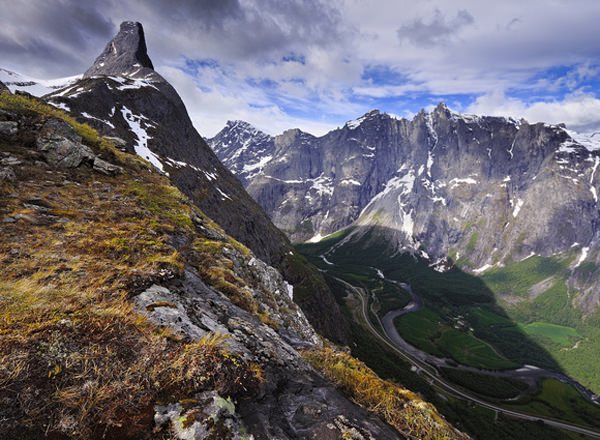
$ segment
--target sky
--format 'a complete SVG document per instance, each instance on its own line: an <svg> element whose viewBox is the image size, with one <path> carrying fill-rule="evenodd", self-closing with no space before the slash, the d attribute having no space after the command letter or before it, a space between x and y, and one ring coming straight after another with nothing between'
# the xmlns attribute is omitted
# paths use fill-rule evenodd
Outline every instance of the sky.
<svg viewBox="0 0 600 440"><path fill-rule="evenodd" d="M121 21L132 20L143 23L150 57L157 71L173 84L181 96L198 131L207 138L215 135L230 120L243 119L272 135L293 127L320 135L375 108L396 116L409 118L422 109L429 110L442 101L457 112L522 117L531 122L566 123L569 128L584 132L600 130L600 0L409 0L93 0L0 0L0 67L43 79L71 76L85 71L117 32Z"/></svg>

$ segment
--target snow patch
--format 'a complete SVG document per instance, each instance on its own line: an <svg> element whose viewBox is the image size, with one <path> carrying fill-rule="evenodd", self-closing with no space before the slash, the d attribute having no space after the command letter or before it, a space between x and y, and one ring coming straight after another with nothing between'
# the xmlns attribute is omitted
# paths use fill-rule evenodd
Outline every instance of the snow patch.
<svg viewBox="0 0 600 440"><path fill-rule="evenodd" d="M120 85L115 88L120 91L131 89L139 89L145 87L151 87L157 90L160 90L150 81L145 80L130 78L118 77L112 76L108 76L108 78L120 84Z"/></svg>
<svg viewBox="0 0 600 440"><path fill-rule="evenodd" d="M460 185L461 184L477 184L477 181L474 179L469 177L462 179L458 178L454 178L448 183L451 185L451 189L456 187Z"/></svg>
<svg viewBox="0 0 600 440"><path fill-rule="evenodd" d="M243 172L249 172L253 171L257 169L261 169L271 160L273 156L269 155L262 158L257 162L253 164L248 164L244 165L243 170Z"/></svg>
<svg viewBox="0 0 600 440"><path fill-rule="evenodd" d="M86 118L89 119L93 119L103 123L104 124L109 126L114 129L115 129L115 126L109 121L98 118L89 114L85 112L82 112L81 115Z"/></svg>
<svg viewBox="0 0 600 440"><path fill-rule="evenodd" d="M598 202L598 198L596 189L593 185L594 176L598 166L600 163L600 157L596 156L594 159L594 163L591 174L589 184L590 182L590 190L596 203Z"/></svg>
<svg viewBox="0 0 600 440"><path fill-rule="evenodd" d="M524 202L522 199L517 199L513 212L513 216L515 219L519 213Z"/></svg>
<svg viewBox="0 0 600 440"><path fill-rule="evenodd" d="M360 186L361 184L357 180L351 179L344 179L339 183L342 185L355 185Z"/></svg>
<svg viewBox="0 0 600 440"><path fill-rule="evenodd" d="M434 156L431 151L428 152L427 167L427 174L431 179L431 168L433 164L434 158ZM436 138L436 143L437 141L437 136Z"/></svg>
<svg viewBox="0 0 600 440"><path fill-rule="evenodd" d="M148 140L152 138L147 133L146 129L142 127L142 123L150 126L152 125L145 121L149 120L144 115L134 115L127 107L123 106L121 109L122 116L129 125L130 129L136 136L137 140L134 146L134 149L137 155L147 160L160 170L163 173L163 165L160 160L158 155L151 151L148 147Z"/></svg>
<svg viewBox="0 0 600 440"><path fill-rule="evenodd" d="M320 233L317 233L317 234L308 240L307 239L307 243L316 243L320 241L323 237Z"/></svg>
<svg viewBox="0 0 600 440"><path fill-rule="evenodd" d="M474 269L472 273L479 274L493 267L493 265L487 264L485 264L485 265L477 269Z"/></svg>
<svg viewBox="0 0 600 440"><path fill-rule="evenodd" d="M293 295L294 287L286 281L283 282L287 290L287 292L289 299L293 301Z"/></svg>
<svg viewBox="0 0 600 440"><path fill-rule="evenodd" d="M82 75L80 75L48 80L34 78L4 69L0 69L0 79L9 89L13 93L18 90L24 91L38 97L51 93L68 86L81 79Z"/></svg>
<svg viewBox="0 0 600 440"><path fill-rule="evenodd" d="M223 202L226 199L232 200L231 197L230 197L219 188L215 186L216 190L221 194Z"/></svg>
<svg viewBox="0 0 600 440"><path fill-rule="evenodd" d="M565 141L561 146L565 143L565 148L569 148L569 145L573 145L574 143L582 146L589 151L595 151L600 150L600 132L586 133L578 133L574 131L570 130L565 130L570 137L572 142L569 144L569 140Z"/></svg>
<svg viewBox="0 0 600 440"><path fill-rule="evenodd" d="M367 119L367 115L365 115L361 117L354 120L349 121L345 124L348 128L353 130L357 128Z"/></svg>
<svg viewBox="0 0 600 440"><path fill-rule="evenodd" d="M579 267L587 257L588 256L589 248L590 247L583 247L581 251L581 253L577 262L575 266L573 267L575 268Z"/></svg>

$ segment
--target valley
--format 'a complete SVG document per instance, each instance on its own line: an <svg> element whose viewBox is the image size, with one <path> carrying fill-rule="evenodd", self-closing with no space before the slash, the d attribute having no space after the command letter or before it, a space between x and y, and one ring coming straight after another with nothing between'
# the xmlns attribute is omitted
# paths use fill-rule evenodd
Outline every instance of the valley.
<svg viewBox="0 0 600 440"><path fill-rule="evenodd" d="M510 352L505 356L495 339L489 340L479 328L503 328L527 339L527 334L550 335L557 341L567 344L577 335L573 329L563 326L533 322L527 325L516 323L502 313L501 309L491 307L489 302L471 307L453 305L453 314L427 306L428 299L419 277L413 277L409 286L406 278L390 279L377 263L386 263L375 255L376 246L371 248L363 242L353 243L344 239L351 233L350 229L316 243L297 245L320 269L346 287L347 294L356 298L350 302L360 309L360 314L352 313L353 317L391 349L397 351L412 364L412 370L424 377L443 395L466 399L488 408L527 419L544 419L548 424L592 436L600 436L597 421L600 410L598 396L557 370L551 371L530 365L534 359L542 359L543 348L537 347L538 354L526 359L516 352ZM400 301L401 306L394 310L389 307L390 295L381 295L386 284L397 286L397 296L391 301ZM423 294L423 298L413 291L413 287ZM368 261L370 266L361 266L361 262ZM364 259L368 254L374 259ZM507 343L501 346L506 351ZM395 266L388 261L389 268ZM536 347L532 341L530 348Z"/></svg>

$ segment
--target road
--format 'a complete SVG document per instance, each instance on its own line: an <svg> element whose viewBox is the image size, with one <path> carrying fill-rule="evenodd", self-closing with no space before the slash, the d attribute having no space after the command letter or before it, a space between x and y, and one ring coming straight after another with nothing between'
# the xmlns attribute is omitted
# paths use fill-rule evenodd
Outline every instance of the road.
<svg viewBox="0 0 600 440"><path fill-rule="evenodd" d="M480 406L506 415L525 420L534 421L541 421L551 426L596 438L600 438L600 432L567 422L555 419L519 411L508 409L486 401L463 390L449 383L432 371L432 367L403 348L405 344L397 345L387 332L385 325L381 323L385 333L382 335L376 328L370 320L368 312L367 296L363 289L358 288L341 279L335 278L346 286L360 298L363 318L366 324L375 337L399 355L405 359L421 373L427 381L457 398L476 404ZM414 299L405 308L396 312L401 312L405 313L415 310L415 305L409 309L406 308L413 304L417 304L417 297L407 284L408 289L403 286L411 295Z"/></svg>

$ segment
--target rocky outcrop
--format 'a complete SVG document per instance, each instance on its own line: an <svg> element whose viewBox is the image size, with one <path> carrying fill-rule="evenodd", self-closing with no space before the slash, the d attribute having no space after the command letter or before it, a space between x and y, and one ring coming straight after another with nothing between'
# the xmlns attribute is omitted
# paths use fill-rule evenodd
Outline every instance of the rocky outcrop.
<svg viewBox="0 0 600 440"><path fill-rule="evenodd" d="M44 155L47 162L52 165L67 168L75 168L81 165L82 163L93 164L95 156L91 149L81 143L82 137L68 124L61 119L57 118L50 118L44 125L41 134L36 143L38 148Z"/></svg>
<svg viewBox="0 0 600 440"><path fill-rule="evenodd" d="M114 175L122 173L122 168L116 165L110 163L96 156L93 162L93 169L98 172L108 175Z"/></svg>
<svg viewBox="0 0 600 440"><path fill-rule="evenodd" d="M44 124L36 141L36 145L39 151L41 151L47 163L51 165L66 168L75 168L81 165L87 165L92 167L95 171L109 175L115 175L122 172L122 168L106 161L95 155L90 148L82 143L82 138L71 125L59 118L50 118Z"/></svg>
<svg viewBox="0 0 600 440"><path fill-rule="evenodd" d="M10 91L6 85L2 82L0 80L0 92L5 91L10 92Z"/></svg>
<svg viewBox="0 0 600 440"><path fill-rule="evenodd" d="M211 332L225 336L229 350L238 354L246 361L263 365L265 378L259 398L236 402L227 401L227 396L219 396L214 393L204 393L194 397L196 404L184 409L177 403L165 406L157 406L155 418L158 424L172 421L179 438L204 439L207 432L205 420L211 416L228 420L234 433L249 432L257 439L341 438L345 432L356 432L362 435L348 438L398 439L403 437L397 432L363 409L353 404L320 376L300 356L295 348L312 343L312 338L297 337L291 340L282 338L276 331L264 325L255 317L233 305L223 294L208 287L193 272L187 271L183 279L174 281L166 287L154 286L133 299L142 313L147 313L150 319L160 325L169 327L192 340L196 340ZM177 423L197 411L203 415L185 427ZM163 306L151 308L152 303Z"/></svg>
<svg viewBox="0 0 600 440"><path fill-rule="evenodd" d="M5 136L10 136L15 135L18 129L18 123L15 121L0 121L0 135Z"/></svg>
<svg viewBox="0 0 600 440"><path fill-rule="evenodd" d="M103 135L124 140L127 145L125 149L145 159L160 172L167 174L175 185L188 196L208 215L222 226L226 232L253 250L257 257L280 270L287 281L294 285L303 284L310 295L298 295L300 305L311 304L309 318L319 331L338 341L344 341L344 321L331 292L318 273L314 274L295 254L285 235L275 227L261 207L248 195L239 181L219 160L195 129L180 97L172 86L152 70L152 64L147 57L143 32L140 23L124 22L119 32L80 81L44 97L48 102L56 106L69 108L71 114L95 128Z"/></svg>

